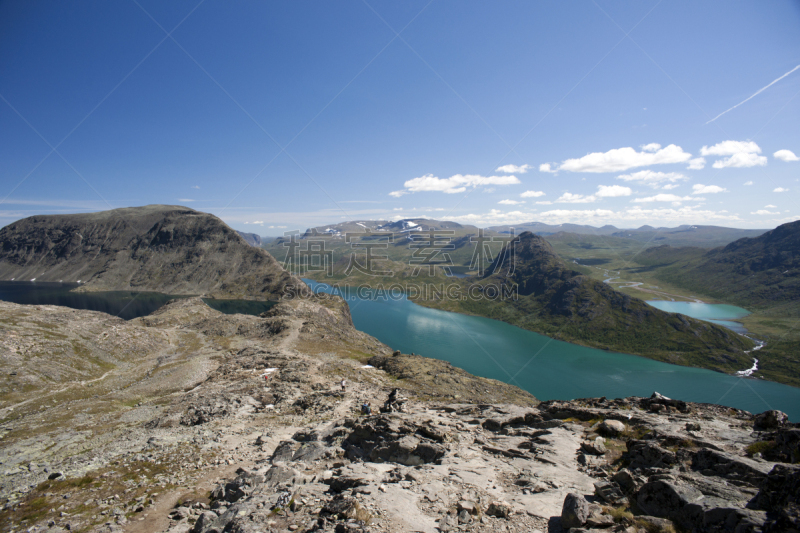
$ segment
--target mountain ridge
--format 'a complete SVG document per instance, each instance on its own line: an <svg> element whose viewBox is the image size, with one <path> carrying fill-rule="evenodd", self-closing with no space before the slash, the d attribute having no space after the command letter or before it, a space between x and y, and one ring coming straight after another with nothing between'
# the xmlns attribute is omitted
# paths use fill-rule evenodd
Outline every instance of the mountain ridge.
<svg viewBox="0 0 800 533"><path fill-rule="evenodd" d="M262 299L279 299L288 286L302 286L302 281L291 276L265 251L250 245L236 232L215 216L180 206L151 205L84 214L62 215L39 215L20 220L0 229L0 279L81 282L78 291L99 291L120 290L149 291L180 295L203 295L222 298Z"/></svg>
<svg viewBox="0 0 800 533"><path fill-rule="evenodd" d="M479 281L457 280L466 285L465 293L470 294L471 286L517 287L518 298L448 301L417 301L423 305L495 318L555 338L598 348L634 354L676 364L702 367L730 373L743 368L752 360L746 351L753 348L753 342L722 327L682 315L660 311L641 300L615 290L607 284L589 277L569 267L553 250L552 246L543 237L524 231L503 249Z"/></svg>

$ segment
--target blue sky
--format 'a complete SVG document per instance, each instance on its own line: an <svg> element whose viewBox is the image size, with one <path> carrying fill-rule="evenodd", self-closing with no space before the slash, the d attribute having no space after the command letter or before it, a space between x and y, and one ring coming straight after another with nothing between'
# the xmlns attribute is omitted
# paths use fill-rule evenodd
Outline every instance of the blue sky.
<svg viewBox="0 0 800 533"><path fill-rule="evenodd" d="M426 1L256 2L119 0L89 2L5 2L0 10L0 225L32 214L78 212L156 203L179 204L216 214L234 228L266 235L346 220L429 217L485 226L530 221L621 226L699 224L768 228L800 217L800 68L800 4L796 2L608 2L482 2Z"/></svg>

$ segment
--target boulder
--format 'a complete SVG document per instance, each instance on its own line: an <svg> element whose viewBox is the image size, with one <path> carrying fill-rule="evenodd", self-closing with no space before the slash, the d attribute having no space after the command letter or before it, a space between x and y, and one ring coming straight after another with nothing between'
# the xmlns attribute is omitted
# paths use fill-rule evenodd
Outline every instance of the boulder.
<svg viewBox="0 0 800 533"><path fill-rule="evenodd" d="M205 531L218 519L218 515L212 511L206 511L200 514L195 523L190 531L192 533L200 533Z"/></svg>
<svg viewBox="0 0 800 533"><path fill-rule="evenodd" d="M769 473L761 486L760 490L747 506L751 508L772 512L777 512L784 508L791 506L800 508L800 466L776 464Z"/></svg>
<svg viewBox="0 0 800 533"><path fill-rule="evenodd" d="M773 430L783 426L788 422L788 415L778 410L769 410L757 415L754 419L754 430L763 431Z"/></svg>
<svg viewBox="0 0 800 533"><path fill-rule="evenodd" d="M589 505L585 498L581 495L573 493L569 493L565 498L562 508L561 517L561 525L563 529L578 528L585 524L590 514Z"/></svg>
<svg viewBox="0 0 800 533"><path fill-rule="evenodd" d="M338 515L341 519L361 521L368 524L371 519L371 514L355 499L341 495L337 495L323 507L322 512L331 515Z"/></svg>
<svg viewBox="0 0 800 533"><path fill-rule="evenodd" d="M626 443L631 461L629 468L633 469L648 468L655 468L653 467L665 468L675 463L677 459L675 453L662 448L654 442L648 441L631 440Z"/></svg>
<svg viewBox="0 0 800 533"><path fill-rule="evenodd" d="M263 482L272 488L281 485L294 484L303 477L300 472L292 468L281 465L273 465L266 473L263 477Z"/></svg>
<svg viewBox="0 0 800 533"><path fill-rule="evenodd" d="M585 452L592 455L601 455L605 454L607 450L604 441L603 437L598 437L593 441L585 441L581 443L581 449Z"/></svg>
<svg viewBox="0 0 800 533"><path fill-rule="evenodd" d="M468 500L460 500L457 505L457 511L461 512L462 511L466 511L470 514L475 515L479 513L480 506L476 502Z"/></svg>
<svg viewBox="0 0 800 533"><path fill-rule="evenodd" d="M616 504L622 500L624 496L619 487L614 483L602 480L594 483L595 490L595 494L607 503L612 505Z"/></svg>
<svg viewBox="0 0 800 533"><path fill-rule="evenodd" d="M510 504L504 501L491 501L487 509L486 514L490 516L494 516L500 518L508 519L512 513L512 508Z"/></svg>
<svg viewBox="0 0 800 533"><path fill-rule="evenodd" d="M598 432L602 435L609 437L615 437L622 433L625 429L625 425L621 422L616 420L604 420L598 427Z"/></svg>
<svg viewBox="0 0 800 533"><path fill-rule="evenodd" d="M692 462L692 467L706 475L715 475L738 481L745 481L757 486L766 478L771 466L765 463L715 450L703 449L693 455Z"/></svg>
<svg viewBox="0 0 800 533"><path fill-rule="evenodd" d="M677 519L680 515L681 510L687 505L703 499L703 495L699 490L687 485L679 485L663 480L647 482L638 490L636 501L640 509L647 514L662 518Z"/></svg>
<svg viewBox="0 0 800 533"><path fill-rule="evenodd" d="M617 472L612 476L612 480L618 484L623 492L627 494L632 494L637 491L639 487L643 484L643 480L639 479L628 470L623 468Z"/></svg>
<svg viewBox="0 0 800 533"><path fill-rule="evenodd" d="M775 436L775 448L769 452L769 458L773 458L788 463L796 463L800 462L800 428L795 428L791 429L779 429Z"/></svg>

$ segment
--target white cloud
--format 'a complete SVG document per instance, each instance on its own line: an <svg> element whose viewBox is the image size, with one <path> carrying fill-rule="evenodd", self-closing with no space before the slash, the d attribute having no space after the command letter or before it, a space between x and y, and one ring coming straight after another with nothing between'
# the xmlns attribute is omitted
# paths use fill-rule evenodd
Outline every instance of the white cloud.
<svg viewBox="0 0 800 533"><path fill-rule="evenodd" d="M777 215L781 213L777 212L771 212L767 210L761 209L763 210L758 210L750 213L750 214L755 215Z"/></svg>
<svg viewBox="0 0 800 533"><path fill-rule="evenodd" d="M489 213L479 214L468 214L448 217L448 220L459 222L465 222L475 224L511 224L532 221L532 214L520 211L503 212L492 208Z"/></svg>
<svg viewBox="0 0 800 533"><path fill-rule="evenodd" d="M688 177L680 173L675 172L667 173L648 170L643 170L631 174L627 174L618 176L617 179L634 182L649 186L653 188L659 188L663 182L675 183L679 181L684 181L689 179Z"/></svg>
<svg viewBox="0 0 800 533"><path fill-rule="evenodd" d="M538 205L552 205L552 203L554 202L545 200L546 201L540 201L534 202Z"/></svg>
<svg viewBox="0 0 800 533"><path fill-rule="evenodd" d="M740 153L761 153L761 149L755 142L749 141L737 141L727 140L719 143L710 147L706 146L703 146L700 151L702 156L728 156Z"/></svg>
<svg viewBox="0 0 800 533"><path fill-rule="evenodd" d="M583 223L595 225L644 223L655 224L678 224L682 223L697 224L725 221L740 221L739 216L718 211L701 210L694 206L687 206L672 208L662 208L646 209L640 206L634 206L628 209L620 211L614 211L601 209L591 210L569 210L563 209L547 211L537 214L536 218L544 222L553 224L564 223Z"/></svg>
<svg viewBox="0 0 800 533"><path fill-rule="evenodd" d="M777 208L777 206L770 204L768 205L766 205L765 208Z"/></svg>
<svg viewBox="0 0 800 533"><path fill-rule="evenodd" d="M552 168L552 165L557 165L557 163L555 164L548 163L544 163L539 165L539 170L540 172L553 173L557 171Z"/></svg>
<svg viewBox="0 0 800 533"><path fill-rule="evenodd" d="M593 203L597 198L593 195L588 195L588 196L566 192L560 197L555 201L558 203Z"/></svg>
<svg viewBox="0 0 800 533"><path fill-rule="evenodd" d="M540 197L545 195L546 194L542 191L534 191L530 190L524 192L520 194L520 197L525 198L536 197Z"/></svg>
<svg viewBox="0 0 800 533"><path fill-rule="evenodd" d="M775 158L785 162L791 162L800 160L793 152L789 150L784 149L776 151L773 155Z"/></svg>
<svg viewBox="0 0 800 533"><path fill-rule="evenodd" d="M497 203L504 205L514 205L523 204L526 202L522 201L518 201L509 199L505 199Z"/></svg>
<svg viewBox="0 0 800 533"><path fill-rule="evenodd" d="M748 181L743 184L746 186L751 186L753 185L753 181Z"/></svg>
<svg viewBox="0 0 800 533"><path fill-rule="evenodd" d="M406 192L408 191L399 190L397 191L393 191L389 193L390 196L398 198L408 193Z"/></svg>
<svg viewBox="0 0 800 533"><path fill-rule="evenodd" d="M597 197L614 197L629 196L632 194L632 190L628 187L617 185L606 186L604 185L600 185L596 194Z"/></svg>
<svg viewBox="0 0 800 533"><path fill-rule="evenodd" d="M245 221L244 224L248 224L257 225L263 226L264 222L265 221L261 221L255 220L257 221L250 221L252 222Z"/></svg>
<svg viewBox="0 0 800 533"><path fill-rule="evenodd" d="M404 183L405 191L395 191L389 194L392 196L398 197L407 192L441 192L449 194L460 193L466 191L468 187L474 188L478 186L491 185L503 185L520 184L519 179L512 175L508 176L495 176L465 175L457 174L445 179L444 179L429 174L424 176L411 179Z"/></svg>
<svg viewBox="0 0 800 533"><path fill-rule="evenodd" d="M580 158L568 159L562 163L556 170L561 170L573 172L587 172L596 173L625 171L632 168L661 164L681 163L691 159L691 154L683 151L681 147L671 144L664 148L660 148L655 151L646 151L638 152L629 146L604 152L597 152L588 154ZM654 145L645 145L651 149Z"/></svg>
<svg viewBox="0 0 800 533"><path fill-rule="evenodd" d="M523 174L527 172L533 166L526 164L520 166L509 164L498 167L495 171L505 173L519 173Z"/></svg>
<svg viewBox="0 0 800 533"><path fill-rule="evenodd" d="M676 188L680 186L679 185L674 183L670 183L661 187L662 190L671 190Z"/></svg>
<svg viewBox="0 0 800 533"><path fill-rule="evenodd" d="M192 189L200 189L200 187L196 185L195 186L191 186Z"/></svg>
<svg viewBox="0 0 800 533"><path fill-rule="evenodd" d="M192 199L180 198L182 199L177 199L177 201L185 203L193 202L196 200Z"/></svg>
<svg viewBox="0 0 800 533"><path fill-rule="evenodd" d="M687 168L691 170L700 170L705 167L706 161L703 157L699 157L690 160Z"/></svg>
<svg viewBox="0 0 800 533"><path fill-rule="evenodd" d="M727 192L727 189L714 185L710 185L695 184L693 187L693 194L711 194L723 192Z"/></svg>
<svg viewBox="0 0 800 533"><path fill-rule="evenodd" d="M687 196L682 197L672 194L665 193L661 193L654 196L641 198L637 198L632 201L635 203L641 203L664 202L673 202L694 201L703 200L697 197Z"/></svg>
<svg viewBox="0 0 800 533"><path fill-rule="evenodd" d="M661 149L661 145L657 143L650 143L645 145L641 145L640 148L645 152L656 152Z"/></svg>
<svg viewBox="0 0 800 533"><path fill-rule="evenodd" d="M756 166L765 166L767 163L767 157L758 155L761 153L761 149L755 142L749 141L739 141L727 140L712 146L703 146L700 151L702 156L729 156L714 162L713 167L718 169L725 168L744 168Z"/></svg>
<svg viewBox="0 0 800 533"><path fill-rule="evenodd" d="M276 226L270 225L272 226L268 226L268 229L285 229L289 226L287 226L282 225Z"/></svg>
<svg viewBox="0 0 800 533"><path fill-rule="evenodd" d="M774 189L773 192L780 193L784 192L788 192L789 189L781 187L778 187Z"/></svg>
<svg viewBox="0 0 800 533"><path fill-rule="evenodd" d="M725 168L747 168L757 166L767 166L767 157L758 155L754 153L739 153L724 159L720 160L714 162L713 167L718 169Z"/></svg>

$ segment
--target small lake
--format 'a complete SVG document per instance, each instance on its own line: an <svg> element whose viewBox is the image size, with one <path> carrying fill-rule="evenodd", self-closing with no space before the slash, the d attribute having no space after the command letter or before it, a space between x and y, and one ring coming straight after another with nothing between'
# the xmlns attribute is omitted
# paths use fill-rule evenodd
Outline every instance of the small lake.
<svg viewBox="0 0 800 533"><path fill-rule="evenodd" d="M646 303L663 311L683 314L695 318L715 323L739 333L745 333L748 331L738 322L734 322L735 319L742 318L750 314L746 309L730 305L722 304L710 304L694 302L679 302L659 300L650 300Z"/></svg>
<svg viewBox="0 0 800 533"><path fill-rule="evenodd" d="M390 298L373 298L370 291L334 290L329 286L309 280L305 280L316 292L334 292L346 298L356 327L397 350L445 360L474 374L518 385L542 400L606 396L610 398L633 396L650 396L655 390L670 397L689 401L722 404L758 413L770 409L778 409L787 413L793 421L800 420L800 389L767 381L741 378L707 370L668 364L636 356L588 348L560 341L495 320L447 312L420 306L397 294Z"/></svg>
<svg viewBox="0 0 800 533"><path fill-rule="evenodd" d="M82 293L70 292L80 284L69 283L14 281L0 281L0 300L21 304L36 305L56 305L79 309L99 311L128 320L150 314L172 299L186 297L152 292L111 291ZM243 300L230 300L203 298L204 302L214 309L227 314L237 313L259 315L273 306L275 302Z"/></svg>

